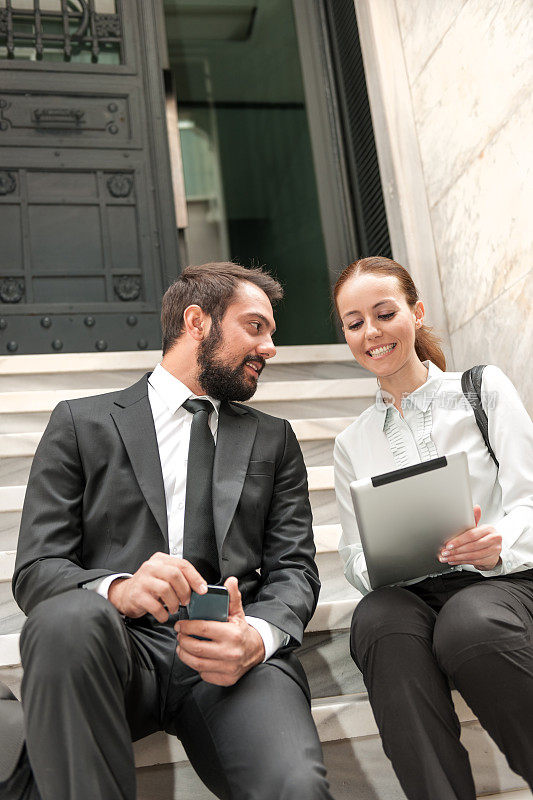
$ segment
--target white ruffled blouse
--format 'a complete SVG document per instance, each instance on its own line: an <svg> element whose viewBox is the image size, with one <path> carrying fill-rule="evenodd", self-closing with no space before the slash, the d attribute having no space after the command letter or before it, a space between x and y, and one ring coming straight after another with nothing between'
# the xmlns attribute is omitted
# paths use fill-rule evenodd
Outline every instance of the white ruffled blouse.
<svg viewBox="0 0 533 800"><path fill-rule="evenodd" d="M461 372L444 372L428 360L427 382L402 400L403 417L378 389L375 402L336 438L334 453L335 487L342 531L339 549L347 580L363 593L370 591L367 570L348 485L353 481L461 451L467 454L473 501L482 508L481 524L492 524L502 535L502 563L494 570L481 572L486 576L512 573L533 567L533 424L512 383L498 367L488 366L484 369L481 394L483 407L489 420L489 439L500 465L498 470L485 445L471 406L461 391ZM467 565L449 569L476 571L475 567Z"/></svg>

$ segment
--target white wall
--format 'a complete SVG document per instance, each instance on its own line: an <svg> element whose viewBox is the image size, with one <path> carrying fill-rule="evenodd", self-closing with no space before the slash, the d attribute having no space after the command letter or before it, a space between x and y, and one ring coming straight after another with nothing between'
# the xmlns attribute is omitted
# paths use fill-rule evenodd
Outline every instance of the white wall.
<svg viewBox="0 0 533 800"><path fill-rule="evenodd" d="M478 363L493 363L505 370L518 388L528 408L533 414L533 223L533 100L533 8L529 0L395 0L420 152L446 314L456 370Z"/></svg>

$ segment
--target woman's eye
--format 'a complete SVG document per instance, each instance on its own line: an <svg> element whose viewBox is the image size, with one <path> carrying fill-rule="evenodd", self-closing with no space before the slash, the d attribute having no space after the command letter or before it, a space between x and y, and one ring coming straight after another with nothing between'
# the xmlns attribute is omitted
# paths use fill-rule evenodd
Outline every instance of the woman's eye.
<svg viewBox="0 0 533 800"><path fill-rule="evenodd" d="M348 327L349 327L349 330L355 330L359 328L360 328L363 323L362 321L358 321L358 322L351 323Z"/></svg>
<svg viewBox="0 0 533 800"><path fill-rule="evenodd" d="M384 320L390 319L394 316L396 312L390 312L386 314L379 315L379 319L386 319Z"/></svg>
<svg viewBox="0 0 533 800"><path fill-rule="evenodd" d="M254 327L256 331L259 331L261 326L261 323L259 322L251 322L252 327Z"/></svg>

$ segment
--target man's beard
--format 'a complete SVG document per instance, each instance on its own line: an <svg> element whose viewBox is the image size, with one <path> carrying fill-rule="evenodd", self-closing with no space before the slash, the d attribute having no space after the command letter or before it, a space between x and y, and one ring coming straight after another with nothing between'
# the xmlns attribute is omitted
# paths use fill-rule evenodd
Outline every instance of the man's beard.
<svg viewBox="0 0 533 800"><path fill-rule="evenodd" d="M245 363L253 360L262 370L266 361L260 356L247 356L238 366L233 368L224 363L217 354L223 338L220 325L213 320L211 331L208 337L200 343L197 356L197 362L200 369L198 381L207 395L221 401L246 401L253 396L257 388L257 381L254 382L247 378L245 371Z"/></svg>

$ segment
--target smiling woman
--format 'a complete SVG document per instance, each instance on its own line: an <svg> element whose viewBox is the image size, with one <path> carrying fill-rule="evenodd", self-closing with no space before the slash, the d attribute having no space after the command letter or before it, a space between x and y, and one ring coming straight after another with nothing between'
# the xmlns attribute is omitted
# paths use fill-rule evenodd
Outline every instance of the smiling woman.
<svg viewBox="0 0 533 800"><path fill-rule="evenodd" d="M378 256L358 260L346 267L337 280L334 290L334 297L347 342L359 363L372 371L375 367L369 365L369 360L385 359L384 373L389 374L394 371L393 363L397 368L403 354L419 361L430 360L442 370L446 369L445 357L439 345L440 340L424 322L425 309L411 276L403 267L390 259ZM395 358L386 358L394 351ZM417 369L415 362L411 366Z"/></svg>
<svg viewBox="0 0 533 800"><path fill-rule="evenodd" d="M339 548L347 580L365 595L354 612L351 630L351 655L362 672L386 752L409 800L424 798L475 800L475 790L467 755L459 740L460 729L449 690L450 679L506 756L511 767L533 786L533 500L533 426L512 384L496 366L485 367L480 401L488 418L490 444L498 459L498 468L487 449L469 402L463 396L460 373L448 373L438 339L424 323L424 307L408 271L390 259L374 257L358 260L344 270L335 287L335 300L345 338L355 359L378 378L377 401L337 437L334 450L335 486L342 529ZM439 575L425 575L372 591L350 494L351 482L424 462L460 451L467 452L476 525L467 531L452 530L436 558L449 569Z"/></svg>

